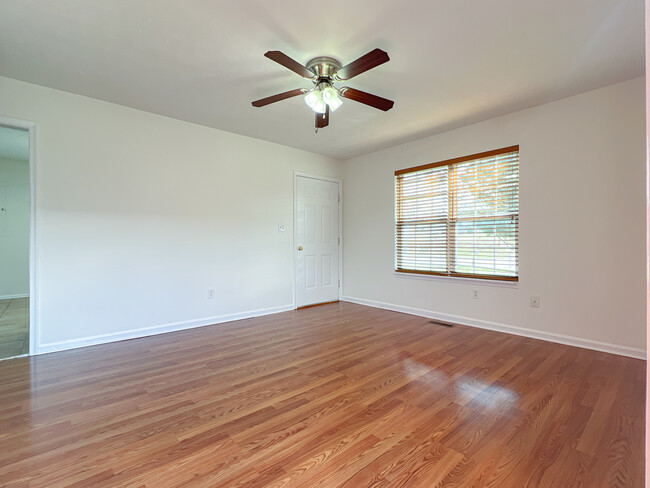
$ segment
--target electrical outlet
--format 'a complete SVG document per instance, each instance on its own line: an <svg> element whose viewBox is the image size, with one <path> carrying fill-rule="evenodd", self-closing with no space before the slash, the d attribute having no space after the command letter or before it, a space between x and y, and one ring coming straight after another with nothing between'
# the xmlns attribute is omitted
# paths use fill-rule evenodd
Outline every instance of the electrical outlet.
<svg viewBox="0 0 650 488"><path fill-rule="evenodd" d="M285 226L286 225L280 224L278 226L278 231L281 232L285 232L286 229Z"/></svg>
<svg viewBox="0 0 650 488"><path fill-rule="evenodd" d="M215 297L215 289L213 288L209 288L208 291L208 299L214 299Z"/></svg>
<svg viewBox="0 0 650 488"><path fill-rule="evenodd" d="M474 289L473 292L473 297L474 299L478 299L479 297L479 291L476 289Z"/></svg>
<svg viewBox="0 0 650 488"><path fill-rule="evenodd" d="M540 308L540 297L538 296L530 296L530 307L536 308Z"/></svg>

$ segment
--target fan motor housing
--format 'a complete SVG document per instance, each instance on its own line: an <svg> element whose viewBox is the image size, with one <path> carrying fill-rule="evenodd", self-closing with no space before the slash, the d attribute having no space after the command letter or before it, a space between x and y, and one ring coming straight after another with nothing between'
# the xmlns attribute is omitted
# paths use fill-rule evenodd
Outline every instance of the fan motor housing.
<svg viewBox="0 0 650 488"><path fill-rule="evenodd" d="M307 63L306 67L315 73L319 79L322 78L331 78L340 68L341 70L342 65L339 61L331 57L322 56L314 58Z"/></svg>

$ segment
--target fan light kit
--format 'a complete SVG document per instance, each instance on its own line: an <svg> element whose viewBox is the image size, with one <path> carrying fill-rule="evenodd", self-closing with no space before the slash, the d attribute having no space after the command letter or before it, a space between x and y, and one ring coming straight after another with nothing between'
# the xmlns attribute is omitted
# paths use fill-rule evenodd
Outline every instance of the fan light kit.
<svg viewBox="0 0 650 488"><path fill-rule="evenodd" d="M268 51L265 56L300 75L312 81L314 86L310 89L295 89L252 102L253 107L260 107L295 96L303 95L305 103L315 114L315 122L316 132L329 124L329 113L337 110L343 103L342 97L353 100L384 111L391 109L395 105L393 101L355 89L347 87L336 88L333 83L348 80L389 60L388 54L380 49L376 49L343 67L339 61L330 57L318 57L311 60L304 66L283 53L279 51Z"/></svg>

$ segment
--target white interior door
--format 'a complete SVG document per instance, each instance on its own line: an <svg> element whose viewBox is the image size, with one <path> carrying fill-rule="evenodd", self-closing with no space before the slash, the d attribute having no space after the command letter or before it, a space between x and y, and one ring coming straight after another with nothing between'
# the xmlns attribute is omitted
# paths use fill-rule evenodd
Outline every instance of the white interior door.
<svg viewBox="0 0 650 488"><path fill-rule="evenodd" d="M339 198L339 184L335 182L300 176L296 176L295 210L296 214L295 239L296 266L295 277L296 303L297 307L338 300L339 296Z"/></svg>

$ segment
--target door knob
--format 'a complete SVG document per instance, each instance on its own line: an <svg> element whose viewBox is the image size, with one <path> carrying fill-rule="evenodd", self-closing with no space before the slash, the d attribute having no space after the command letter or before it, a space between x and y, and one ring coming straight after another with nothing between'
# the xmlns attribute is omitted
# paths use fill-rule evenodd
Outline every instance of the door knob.
<svg viewBox="0 0 650 488"><path fill-rule="evenodd" d="M298 251L302 251L303 250L303 246L299 246L298 249Z"/></svg>

